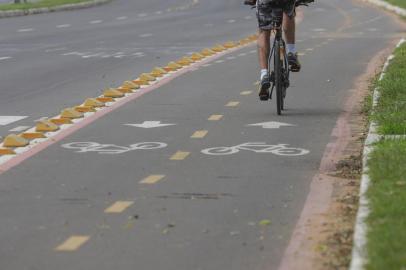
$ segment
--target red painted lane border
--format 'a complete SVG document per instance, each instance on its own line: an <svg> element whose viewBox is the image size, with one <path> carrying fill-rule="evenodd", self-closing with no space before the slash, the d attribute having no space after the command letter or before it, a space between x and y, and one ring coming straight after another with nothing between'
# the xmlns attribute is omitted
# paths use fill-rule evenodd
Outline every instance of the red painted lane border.
<svg viewBox="0 0 406 270"><path fill-rule="evenodd" d="M85 127L105 115L114 111L129 102L139 98L144 95L170 82L174 79L203 65L213 61L223 56L253 45L254 41L245 45L230 49L219 53L197 63L191 65L173 73L169 76L152 85L142 89L135 93L116 102L111 106L103 109L77 123L74 124L70 127L61 131L54 136L48 138L48 140L37 144L30 149L24 152L19 154L2 164L0 164L0 175L12 168L18 165L27 159L42 151L48 147L60 141L66 137Z"/></svg>

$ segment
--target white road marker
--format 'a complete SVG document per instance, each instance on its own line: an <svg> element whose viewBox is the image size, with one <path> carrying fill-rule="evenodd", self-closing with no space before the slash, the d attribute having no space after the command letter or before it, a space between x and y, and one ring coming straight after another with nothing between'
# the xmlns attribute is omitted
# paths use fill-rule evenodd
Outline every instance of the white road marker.
<svg viewBox="0 0 406 270"><path fill-rule="evenodd" d="M280 127L291 126L296 126L291 124L279 122L270 121L272 122L267 122L252 124L246 125L249 126L259 126L265 129L279 129Z"/></svg>
<svg viewBox="0 0 406 270"><path fill-rule="evenodd" d="M58 25L55 27L60 28L66 28L71 27L71 24L61 24L63 25Z"/></svg>
<svg viewBox="0 0 406 270"><path fill-rule="evenodd" d="M11 59L13 57L0 57L0 61L3 60Z"/></svg>
<svg viewBox="0 0 406 270"><path fill-rule="evenodd" d="M141 13L136 16L140 17L145 17L149 14L143 13Z"/></svg>
<svg viewBox="0 0 406 270"><path fill-rule="evenodd" d="M27 28L25 29L19 29L18 32L31 32L35 30L32 28Z"/></svg>
<svg viewBox="0 0 406 270"><path fill-rule="evenodd" d="M122 17L118 17L115 19L120 20L125 20L129 18L126 16L120 16Z"/></svg>
<svg viewBox="0 0 406 270"><path fill-rule="evenodd" d="M94 20L89 22L91 24L98 24L104 22L101 20Z"/></svg>
<svg viewBox="0 0 406 270"><path fill-rule="evenodd" d="M0 116L0 126L5 126L15 122L19 121L28 117L29 116Z"/></svg>
<svg viewBox="0 0 406 270"><path fill-rule="evenodd" d="M203 154L217 156L230 155L238 153L241 151L251 151L256 153L260 153L271 154L282 156L300 156L305 155L310 153L310 151L306 149L290 147L288 144L282 144L270 145L263 142L248 142L239 145L228 147L227 146L204 149L201 151Z"/></svg>
<svg viewBox="0 0 406 270"><path fill-rule="evenodd" d="M12 129L8 130L11 132L20 132L30 129L28 128L32 128L29 126L20 126L16 127Z"/></svg>
<svg viewBox="0 0 406 270"><path fill-rule="evenodd" d="M124 124L127 126L139 127L148 129L151 128L163 127L177 125L175 124L161 124L161 121L145 121L141 124Z"/></svg>
<svg viewBox="0 0 406 270"><path fill-rule="evenodd" d="M235 23L237 21L233 19L231 19L226 22L231 23Z"/></svg>

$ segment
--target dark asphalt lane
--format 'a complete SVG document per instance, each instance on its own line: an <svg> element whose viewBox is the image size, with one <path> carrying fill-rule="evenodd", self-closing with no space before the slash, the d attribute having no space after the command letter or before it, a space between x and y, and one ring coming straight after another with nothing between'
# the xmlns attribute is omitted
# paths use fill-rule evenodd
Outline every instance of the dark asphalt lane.
<svg viewBox="0 0 406 270"><path fill-rule="evenodd" d="M122 81L137 77L139 73L149 71L152 67L165 64L187 54L221 42L240 39L254 32L255 26L252 13L240 4L233 1L207 1L203 4L195 0L161 1L130 1L118 0L104 6L73 12L59 13L7 19L2 20L0 26L0 57L13 57L10 59L0 60L0 80L2 84L0 88L0 116L6 115L30 116L24 121L0 128L0 136L6 135L9 129L19 125L32 125L33 121L41 117L55 115L63 108L81 103L85 97L94 96L109 86L118 86ZM33 32L16 32L25 29L33 29ZM67 24L71 24L69 28L56 28ZM234 23L227 23L228 19L235 19ZM186 10L177 10L184 6ZM163 14L155 14L161 10ZM252 17L244 19L247 15Z"/></svg>
<svg viewBox="0 0 406 270"><path fill-rule="evenodd" d="M1 269L200 269L276 269L302 209L312 177L316 174L326 145L331 139L331 133L356 77L362 74L372 55L383 49L400 29L386 16L374 9L358 5L346 0L323 1L306 11L304 21L300 24L298 37L304 71L293 75L292 87L288 91L286 114L276 117L274 102L258 102L256 93L257 67L254 45L225 56L207 66L203 66L180 77L87 126L0 176L0 263ZM173 59L171 53L159 59L140 58L140 67L129 59L120 61L91 59L85 65L75 58L64 60L73 77L59 88L65 89L75 85L75 95L61 94L67 104L82 100L105 83L118 83L147 67ZM198 47L242 36L250 31L253 21L216 25L211 31L201 31L202 41L192 24L183 27L185 33L196 33L176 43L165 30L171 25L155 25L173 46L179 46L177 55ZM124 146L150 141L168 144L163 149L135 150L120 154L82 153L62 146L75 142L91 142ZM183 19L199 25L206 21L204 13L196 16L200 9L220 12L211 18L214 24L225 19L214 2L209 1L209 5L186 11L173 23L180 27ZM209 155L202 150L215 147L228 147L260 141L268 145L221 156ZM309 150L308 155L286 156L257 152L278 144ZM87 241L70 252L54 250L65 241L76 235L85 236ZM34 108L44 100L33 95L32 111L44 113L58 109L59 96L55 92L53 108ZM104 213L105 209L118 201L130 201L134 203L119 214ZM139 124L145 121L160 121L177 125L145 129L124 124ZM252 14L231 1L218 3L242 17ZM247 125L272 121L283 122L293 126L270 129ZM90 76L101 76L100 71L106 72L106 77L95 83L80 72L96 65ZM138 183L150 175L164 175L162 179L152 184ZM169 160L178 151L190 153L184 160ZM193 133L202 130L209 132L203 139L190 138ZM224 115L220 121L207 121L211 115ZM232 101L239 102L235 107L224 106ZM130 37L122 37L123 43L132 42ZM81 242L76 238L70 247ZM69 69L80 65L84 66L77 70ZM183 35L173 29L173 35ZM97 66L105 60L106 66Z"/></svg>

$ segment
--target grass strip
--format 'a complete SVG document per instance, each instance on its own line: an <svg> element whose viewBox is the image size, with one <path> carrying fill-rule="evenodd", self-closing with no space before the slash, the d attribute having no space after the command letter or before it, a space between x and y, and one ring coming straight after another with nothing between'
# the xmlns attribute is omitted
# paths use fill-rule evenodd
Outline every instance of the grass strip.
<svg viewBox="0 0 406 270"><path fill-rule="evenodd" d="M388 140L377 143L376 147L372 153L369 162L371 183L367 195L370 202L370 206L371 212L367 220L368 226L368 242L367 246L369 261L366 269L371 270L394 269L406 269L406 165L406 140L401 140L393 141Z"/></svg>
<svg viewBox="0 0 406 270"><path fill-rule="evenodd" d="M406 8L406 1L404 0L386 0L386 2L390 3L390 4L398 6L402 8Z"/></svg>
<svg viewBox="0 0 406 270"><path fill-rule="evenodd" d="M36 8L42 8L49 7L47 8L59 6L67 4L72 4L84 2L88 2L90 0L41 0L37 2L24 3L16 4L12 3L6 4L0 4L0 11L15 10L24 10Z"/></svg>
<svg viewBox="0 0 406 270"><path fill-rule="evenodd" d="M379 124L379 132L382 134L393 134L402 135L406 134L406 42L403 45L395 50L395 59L392 60L385 76L383 80L377 82L381 95L378 106L375 109L372 117Z"/></svg>

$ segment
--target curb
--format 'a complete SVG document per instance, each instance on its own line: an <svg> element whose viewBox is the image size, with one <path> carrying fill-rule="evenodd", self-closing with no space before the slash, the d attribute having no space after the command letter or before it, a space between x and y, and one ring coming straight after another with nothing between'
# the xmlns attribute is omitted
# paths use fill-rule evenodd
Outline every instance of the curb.
<svg viewBox="0 0 406 270"><path fill-rule="evenodd" d="M359 198L359 207L356 218L354 234L354 242L352 252L352 258L349 270L360 270L364 269L368 256L366 248L367 238L367 227L366 220L370 212L368 199L366 193L369 187L371 181L367 171L369 171L368 162L370 153L374 150L374 144L383 138L391 138L391 136L385 136L377 134L377 129L378 125L375 121L371 121L367 137L364 144L363 157L362 161L363 165ZM383 79L390 62L394 57L394 55L390 55L387 59L380 76L379 81ZM373 94L373 104L372 109L377 106L380 95L379 89L375 87ZM396 47L396 48L400 47L406 40L402 38ZM393 137L397 139L397 136ZM373 2L369 0L367 1Z"/></svg>
<svg viewBox="0 0 406 270"><path fill-rule="evenodd" d="M364 0L362 1L368 2L372 4L376 5L380 7L382 7L387 10L391 11L401 16L405 16L406 18L406 9L401 8L397 6L395 6L386 2L382 0Z"/></svg>
<svg viewBox="0 0 406 270"><path fill-rule="evenodd" d="M54 12L62 11L66 11L87 8L92 7L104 4L113 1L111 0L91 0L93 1L89 1L75 4L69 4L58 6L46 8L37 8L21 10L16 10L0 11L0 18L23 16L38 14Z"/></svg>

